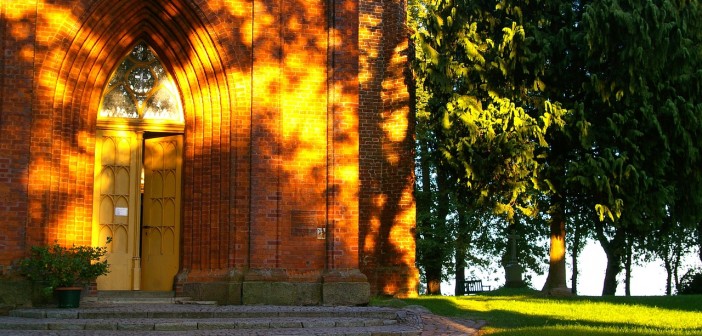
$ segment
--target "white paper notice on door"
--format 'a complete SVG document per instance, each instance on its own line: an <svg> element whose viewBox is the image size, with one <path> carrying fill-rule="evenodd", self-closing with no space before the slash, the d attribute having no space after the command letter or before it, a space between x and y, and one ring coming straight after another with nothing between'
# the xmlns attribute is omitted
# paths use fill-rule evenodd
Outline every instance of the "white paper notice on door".
<svg viewBox="0 0 702 336"><path fill-rule="evenodd" d="M127 216L128 214L128 208L124 207L116 207L115 210L115 216Z"/></svg>

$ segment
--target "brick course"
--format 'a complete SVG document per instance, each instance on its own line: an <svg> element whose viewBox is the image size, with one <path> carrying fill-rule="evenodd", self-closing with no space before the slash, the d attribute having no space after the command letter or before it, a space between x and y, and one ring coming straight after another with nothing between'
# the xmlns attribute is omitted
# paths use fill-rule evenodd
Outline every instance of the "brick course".
<svg viewBox="0 0 702 336"><path fill-rule="evenodd" d="M23 1L0 1L0 38L4 52L0 57L0 213L3 223L0 238L0 265L6 270L33 245L55 241L65 244L90 244L92 236L94 160L98 105L109 75L136 41L143 39L154 49L178 84L185 112L181 260L178 289L188 284L228 281L237 273L256 281L320 282L325 281L371 282L371 293L407 296L416 293L417 274L414 265L414 220L412 140L412 119L406 69L407 32L404 25L404 2L349 0L240 1L173 0L151 1ZM317 239L317 229L326 229L326 239Z"/></svg>

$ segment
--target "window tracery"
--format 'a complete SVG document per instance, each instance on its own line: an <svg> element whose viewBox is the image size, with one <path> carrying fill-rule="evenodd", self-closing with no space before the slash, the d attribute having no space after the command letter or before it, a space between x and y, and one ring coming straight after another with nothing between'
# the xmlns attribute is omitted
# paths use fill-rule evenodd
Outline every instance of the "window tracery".
<svg viewBox="0 0 702 336"><path fill-rule="evenodd" d="M184 119L180 97L174 82L157 57L143 40L135 45L113 73L104 92L98 115L100 119L118 118L151 120L161 120L182 123Z"/></svg>

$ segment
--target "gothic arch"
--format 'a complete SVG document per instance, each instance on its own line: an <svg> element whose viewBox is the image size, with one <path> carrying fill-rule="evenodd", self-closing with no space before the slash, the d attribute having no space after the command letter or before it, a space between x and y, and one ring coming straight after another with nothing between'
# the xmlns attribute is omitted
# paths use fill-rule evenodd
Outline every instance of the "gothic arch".
<svg viewBox="0 0 702 336"><path fill-rule="evenodd" d="M33 131L29 199L39 211L32 213L29 226L45 228L41 237L29 237L29 242L74 240L90 243L90 219L92 212L92 194L95 129L101 93L111 73L122 57L137 40L144 39L156 51L175 80L180 91L185 112L185 159L187 163L184 173L190 180L207 178L229 184L229 173L238 160L237 148L231 145L233 126L234 118L247 118L246 102L237 102L234 98L238 91L246 90L246 86L232 85L228 70L247 71L250 56L241 53L245 41L222 40L217 36L218 26L206 20L202 8L188 0L143 1L139 0L103 0L95 2L85 0L75 5L71 13L83 13L72 22L69 16L45 49L37 52L45 57L38 64L37 99L34 104ZM196 197L221 200L224 206L232 189L222 187L193 196L185 210L185 217L210 216L199 212ZM218 138L204 138L194 134L215 128L220 129ZM204 177L194 170L217 166L219 171ZM211 221L226 221L226 213ZM66 236L76 234L71 232L85 232L84 237ZM186 178L184 188L193 187Z"/></svg>

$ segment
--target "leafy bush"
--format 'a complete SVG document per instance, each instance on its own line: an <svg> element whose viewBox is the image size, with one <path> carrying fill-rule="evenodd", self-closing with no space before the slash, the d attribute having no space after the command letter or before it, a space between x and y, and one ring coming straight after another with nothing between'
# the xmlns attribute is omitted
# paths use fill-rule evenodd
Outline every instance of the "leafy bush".
<svg viewBox="0 0 702 336"><path fill-rule="evenodd" d="M108 250L104 247L75 246L65 247L55 243L49 246L32 246L30 256L20 262L19 269L21 273L34 282L45 284L44 291L49 295L55 288L79 286L95 280L96 278L109 272L107 260L100 260Z"/></svg>
<svg viewBox="0 0 702 336"><path fill-rule="evenodd" d="M680 283L678 290L678 294L702 294L702 270L693 268L687 271L685 275L681 278Z"/></svg>

